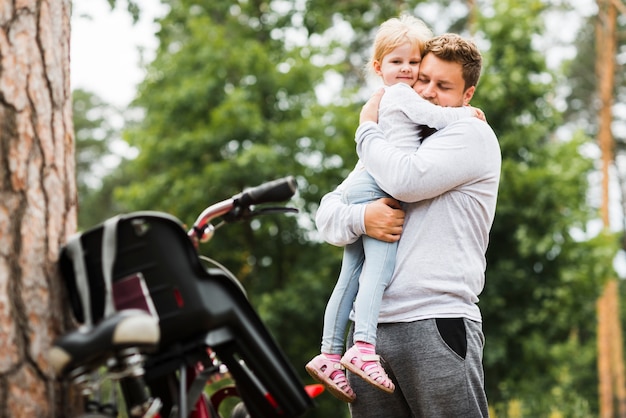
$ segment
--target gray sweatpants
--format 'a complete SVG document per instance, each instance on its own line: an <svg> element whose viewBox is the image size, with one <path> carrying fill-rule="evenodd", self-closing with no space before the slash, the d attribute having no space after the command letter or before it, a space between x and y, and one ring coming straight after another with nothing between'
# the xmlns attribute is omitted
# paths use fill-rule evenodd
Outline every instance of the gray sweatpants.
<svg viewBox="0 0 626 418"><path fill-rule="evenodd" d="M348 380L356 394L356 401L350 404L352 418L484 418L489 416L484 384L482 357L484 342L481 324L462 318L449 319L434 319L404 323L378 324L376 352L382 357L384 368L397 387L393 394L388 394L370 385L357 376L348 372ZM353 326L351 327L348 342L352 341Z"/></svg>

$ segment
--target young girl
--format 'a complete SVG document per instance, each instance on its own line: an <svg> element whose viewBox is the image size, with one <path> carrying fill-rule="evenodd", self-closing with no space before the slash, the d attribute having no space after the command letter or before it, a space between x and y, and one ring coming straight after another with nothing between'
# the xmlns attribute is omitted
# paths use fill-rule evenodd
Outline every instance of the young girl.
<svg viewBox="0 0 626 418"><path fill-rule="evenodd" d="M397 244L380 241L364 235L357 241L345 247L341 271L325 311L321 352L306 365L307 372L314 378L325 385L332 394L343 401L352 402L356 397L345 376L344 367L389 394L396 388L383 369L375 349L378 317L382 295L393 274ZM436 106L421 98L412 88L417 79L424 44L433 34L421 20L407 15L385 21L380 27L375 38L372 57L368 65L384 82L386 91L380 104L379 125L390 142L409 153L415 152L423 138L422 131L425 127L440 129L461 118L474 116L484 118L481 111L472 107L448 108ZM355 168L341 186L344 203L353 204L364 204L389 195L382 191L359 160ZM353 308L354 344L342 357L345 332Z"/></svg>

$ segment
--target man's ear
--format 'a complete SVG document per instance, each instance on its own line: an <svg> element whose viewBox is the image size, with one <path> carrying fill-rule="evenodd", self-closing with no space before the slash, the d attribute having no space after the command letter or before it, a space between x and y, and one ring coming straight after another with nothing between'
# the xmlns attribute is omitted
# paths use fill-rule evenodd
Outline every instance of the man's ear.
<svg viewBox="0 0 626 418"><path fill-rule="evenodd" d="M465 91L463 95L463 105L468 106L472 98L476 88L475 86L472 86L465 90Z"/></svg>

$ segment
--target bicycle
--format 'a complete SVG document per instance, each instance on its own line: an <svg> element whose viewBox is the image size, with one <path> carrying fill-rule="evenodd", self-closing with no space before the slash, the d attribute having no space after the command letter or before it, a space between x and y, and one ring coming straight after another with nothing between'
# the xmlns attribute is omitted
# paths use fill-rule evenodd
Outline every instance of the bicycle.
<svg viewBox="0 0 626 418"><path fill-rule="evenodd" d="M93 228L71 238L62 249L59 264L73 316L81 327L58 338L50 352L50 358L59 378L74 381L85 398L85 412L81 417L114 417L119 413L117 405L101 401L97 395L104 381L117 382L128 417L183 418L220 418L219 407L224 399L236 396L242 400L233 410L232 418L245 416L271 418L298 417L314 406L312 398L323 390L320 385L303 386L290 364L249 302L244 289L235 276L218 262L198 254L199 243L209 241L217 229L223 225L267 213L298 211L287 207L255 207L260 204L282 202L291 198L296 192L296 181L290 176L251 188L206 208L187 232L179 220L167 213L147 211L116 216ZM209 396L206 388L229 375L235 382L217 389ZM214 226L212 222L219 217L221 222Z"/></svg>

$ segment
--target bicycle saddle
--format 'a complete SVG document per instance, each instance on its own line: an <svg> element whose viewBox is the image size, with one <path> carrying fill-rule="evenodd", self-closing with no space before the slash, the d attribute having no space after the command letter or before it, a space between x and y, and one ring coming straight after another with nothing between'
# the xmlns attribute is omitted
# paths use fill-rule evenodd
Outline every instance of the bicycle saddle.
<svg viewBox="0 0 626 418"><path fill-rule="evenodd" d="M92 370L98 367L116 353L124 349L132 347L140 348L145 351L151 351L158 346L160 335L158 320L143 310L137 309L129 309L117 312L90 328L82 327L58 338L49 352L50 363L59 377L64 377L79 367L83 370Z"/></svg>

